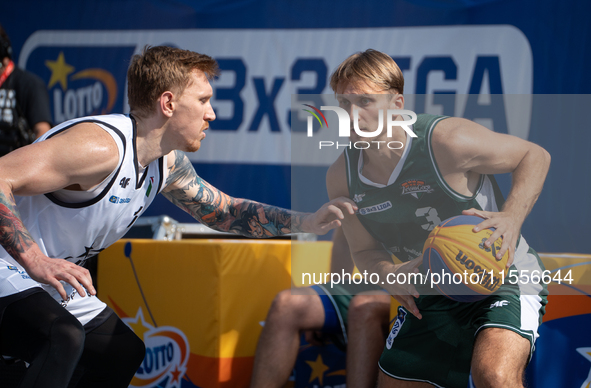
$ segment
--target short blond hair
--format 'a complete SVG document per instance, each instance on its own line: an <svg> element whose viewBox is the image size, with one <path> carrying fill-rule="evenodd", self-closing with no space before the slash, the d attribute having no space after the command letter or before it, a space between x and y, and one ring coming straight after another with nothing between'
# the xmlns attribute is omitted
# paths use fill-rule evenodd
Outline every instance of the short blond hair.
<svg viewBox="0 0 591 388"><path fill-rule="evenodd" d="M149 116L154 108L154 104L164 91L172 91L180 96L190 83L192 71L201 70L210 81L219 74L218 64L214 59L206 55L187 50L164 46L146 46L141 54L133 56L127 73L128 83L128 101L131 112L141 116Z"/></svg>
<svg viewBox="0 0 591 388"><path fill-rule="evenodd" d="M394 60L388 55L373 49L369 49L363 52L358 52L350 56L341 63L331 76L330 83L331 88L336 92L338 85L343 82L352 82L363 81L376 86L382 91L393 91L402 94L404 87L404 80L402 72Z"/></svg>

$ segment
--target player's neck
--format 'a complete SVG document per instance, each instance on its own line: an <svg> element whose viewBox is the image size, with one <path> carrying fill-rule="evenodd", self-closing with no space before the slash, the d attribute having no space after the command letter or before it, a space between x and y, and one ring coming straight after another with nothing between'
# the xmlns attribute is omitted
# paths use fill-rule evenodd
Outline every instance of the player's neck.
<svg viewBox="0 0 591 388"><path fill-rule="evenodd" d="M387 184L392 173L400 161L407 145L407 140L405 131L399 127L394 127L393 136L389 138L379 139L384 141L379 144L379 148L377 143L372 143L372 147L363 150L363 175L377 183Z"/></svg>
<svg viewBox="0 0 591 388"><path fill-rule="evenodd" d="M363 151L363 163L362 174L367 178L377 183L386 184L389 180L391 175L401 158L403 152L398 152L398 150L376 150L368 149Z"/></svg>
<svg viewBox="0 0 591 388"><path fill-rule="evenodd" d="M155 160L172 151L172 149L166 149L166 145L163 139L165 131L164 126L164 121L159 119L156 115L147 118L138 116L132 114L136 122L137 129L136 146L138 161L142 166L146 166Z"/></svg>

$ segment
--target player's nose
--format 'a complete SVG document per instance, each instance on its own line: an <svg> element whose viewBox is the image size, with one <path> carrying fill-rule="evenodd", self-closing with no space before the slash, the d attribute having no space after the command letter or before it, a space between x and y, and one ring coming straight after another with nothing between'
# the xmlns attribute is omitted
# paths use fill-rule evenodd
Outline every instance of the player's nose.
<svg viewBox="0 0 591 388"><path fill-rule="evenodd" d="M204 119L207 121L212 121L216 119L216 115L211 104L208 104L208 107L205 112Z"/></svg>

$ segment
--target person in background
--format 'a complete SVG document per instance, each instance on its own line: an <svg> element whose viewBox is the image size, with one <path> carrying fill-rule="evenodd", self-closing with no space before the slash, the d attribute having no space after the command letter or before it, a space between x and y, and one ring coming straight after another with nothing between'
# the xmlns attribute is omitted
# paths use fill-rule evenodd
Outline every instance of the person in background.
<svg viewBox="0 0 591 388"><path fill-rule="evenodd" d="M52 124L49 100L46 85L37 75L19 68L14 62L12 56L12 48L10 39L0 24L0 157L18 148L31 143L50 129Z"/></svg>

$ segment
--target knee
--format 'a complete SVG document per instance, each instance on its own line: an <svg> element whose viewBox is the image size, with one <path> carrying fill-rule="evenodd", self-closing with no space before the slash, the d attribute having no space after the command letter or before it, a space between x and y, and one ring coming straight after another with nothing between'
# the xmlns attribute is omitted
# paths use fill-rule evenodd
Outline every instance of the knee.
<svg viewBox="0 0 591 388"><path fill-rule="evenodd" d="M389 320L390 304L387 296L381 295L365 295L364 294L353 297L349 306L349 319L351 319L367 323L368 322L385 323L387 324Z"/></svg>
<svg viewBox="0 0 591 388"><path fill-rule="evenodd" d="M133 335L130 339L127 344L128 354L126 358L127 360L128 368L135 371L139 368L145 357L146 352L146 348L144 343L137 335Z"/></svg>
<svg viewBox="0 0 591 388"><path fill-rule="evenodd" d="M267 320L288 320L290 316L294 314L294 310L297 310L296 295L291 295L291 290L283 290L276 295L270 307Z"/></svg>
<svg viewBox="0 0 591 388"><path fill-rule="evenodd" d="M102 374L111 371L123 375L128 375L133 376L144 360L146 353L146 348L144 342L132 331L130 330L124 334L112 337L111 341L116 343L112 345L108 345L103 353L104 358L93 364L99 364L101 366L93 365L93 368Z"/></svg>
<svg viewBox="0 0 591 388"><path fill-rule="evenodd" d="M499 365L494 365L491 363L482 368L473 369L471 373L472 373L473 386L477 388L488 388L511 387L521 387L523 382L523 372L519 372L511 371Z"/></svg>
<svg viewBox="0 0 591 388"><path fill-rule="evenodd" d="M62 357L74 359L78 360L84 350L85 332L83 326L73 315L68 314L57 317L52 323L48 331L47 341L49 341L50 345L54 352L59 352L60 355L56 357Z"/></svg>

